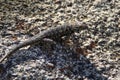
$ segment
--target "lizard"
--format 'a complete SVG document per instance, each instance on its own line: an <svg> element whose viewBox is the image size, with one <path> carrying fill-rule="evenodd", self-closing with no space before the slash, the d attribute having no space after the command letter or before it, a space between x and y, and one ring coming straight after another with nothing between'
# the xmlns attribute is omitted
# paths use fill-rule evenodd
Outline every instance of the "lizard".
<svg viewBox="0 0 120 80"><path fill-rule="evenodd" d="M75 32L78 31L85 29L87 29L87 25L85 23L81 23L81 24L76 23L74 24L65 24L60 26L49 28L48 29L43 31L40 33L38 33L38 34L23 42L19 44L14 47L4 56L2 56L4 57L0 59L0 63L2 63L7 57L7 59L13 55L16 51L23 47L34 44L35 43L40 42L42 39L47 38L55 40L56 39L61 38L59 37L70 35Z"/></svg>

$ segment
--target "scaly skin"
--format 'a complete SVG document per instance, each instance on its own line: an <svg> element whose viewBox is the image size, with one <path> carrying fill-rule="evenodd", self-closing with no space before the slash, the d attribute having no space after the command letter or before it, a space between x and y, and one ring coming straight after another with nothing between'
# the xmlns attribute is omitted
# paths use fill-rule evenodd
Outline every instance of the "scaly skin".
<svg viewBox="0 0 120 80"><path fill-rule="evenodd" d="M39 33L31 38L27 40L26 41L21 43L16 46L8 53L0 60L0 64L1 63L7 58L7 59L13 55L16 51L23 47L34 44L35 43L40 42L42 39L47 38L55 40L57 40L57 39L62 37L63 36L71 35L73 33L77 31L79 31L83 29L87 29L87 28L86 24L78 24L70 25L66 24L66 25L59 26L57 27L51 28L40 33Z"/></svg>

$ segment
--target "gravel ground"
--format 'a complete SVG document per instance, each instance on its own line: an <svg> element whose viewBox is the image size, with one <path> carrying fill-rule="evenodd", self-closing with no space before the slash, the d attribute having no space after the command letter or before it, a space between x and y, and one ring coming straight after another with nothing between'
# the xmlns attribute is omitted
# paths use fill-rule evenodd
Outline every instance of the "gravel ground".
<svg viewBox="0 0 120 80"><path fill-rule="evenodd" d="M120 80L120 0L64 0L26 0L0 0L0 57L2 57L14 46L26 40L40 32L50 27L56 27L57 25L61 25L67 23L81 22L85 22L88 26L90 30L84 30L77 33L72 34L69 40L65 40L65 41L61 43L53 41L54 42L44 42L28 47L26 47L16 52L15 55L10 58L5 65L6 69L0 76L0 80Z"/></svg>

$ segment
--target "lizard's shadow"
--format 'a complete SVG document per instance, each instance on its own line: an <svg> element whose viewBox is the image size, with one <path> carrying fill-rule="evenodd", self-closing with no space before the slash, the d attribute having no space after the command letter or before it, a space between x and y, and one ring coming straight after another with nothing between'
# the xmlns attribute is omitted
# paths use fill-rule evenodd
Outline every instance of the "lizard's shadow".
<svg viewBox="0 0 120 80"><path fill-rule="evenodd" d="M20 50L16 52L16 54L12 57L11 58L11 59L7 61L6 65L6 70L3 74L2 78L5 77L6 79L10 79L14 77L15 77L17 76L12 76L12 74L10 70L12 70L17 66L15 65L25 64L23 63L28 62L32 60L36 60L40 61L40 60L42 56L42 60L43 58L45 62L42 64L38 66L42 66L44 71L49 72L49 71L52 72L58 70L64 75L70 78L71 79L73 79L74 76L74 79L78 79L77 77L79 76L80 77L79 80L84 80L82 79L87 78L89 80L107 80L107 77L102 76L102 74L103 72L96 69L95 65L91 63L89 59L88 60L85 56L81 56L78 58L72 50L69 50L62 46L57 44L56 46L55 44L53 48L52 46L53 51L43 51L40 49L43 47L39 45L39 46L30 47L28 50ZM47 63L50 63L54 65L55 66L50 67L49 68ZM41 68L40 70L42 70ZM4 76L5 75L7 76Z"/></svg>

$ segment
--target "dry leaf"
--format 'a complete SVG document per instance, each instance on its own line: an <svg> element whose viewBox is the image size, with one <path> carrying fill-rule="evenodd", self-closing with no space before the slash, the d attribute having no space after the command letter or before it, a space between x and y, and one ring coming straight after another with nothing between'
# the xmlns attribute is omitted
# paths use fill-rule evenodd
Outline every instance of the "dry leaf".
<svg viewBox="0 0 120 80"><path fill-rule="evenodd" d="M83 55L86 56L89 54L89 53L86 48L77 47L75 50L75 51L79 57L81 53Z"/></svg>

